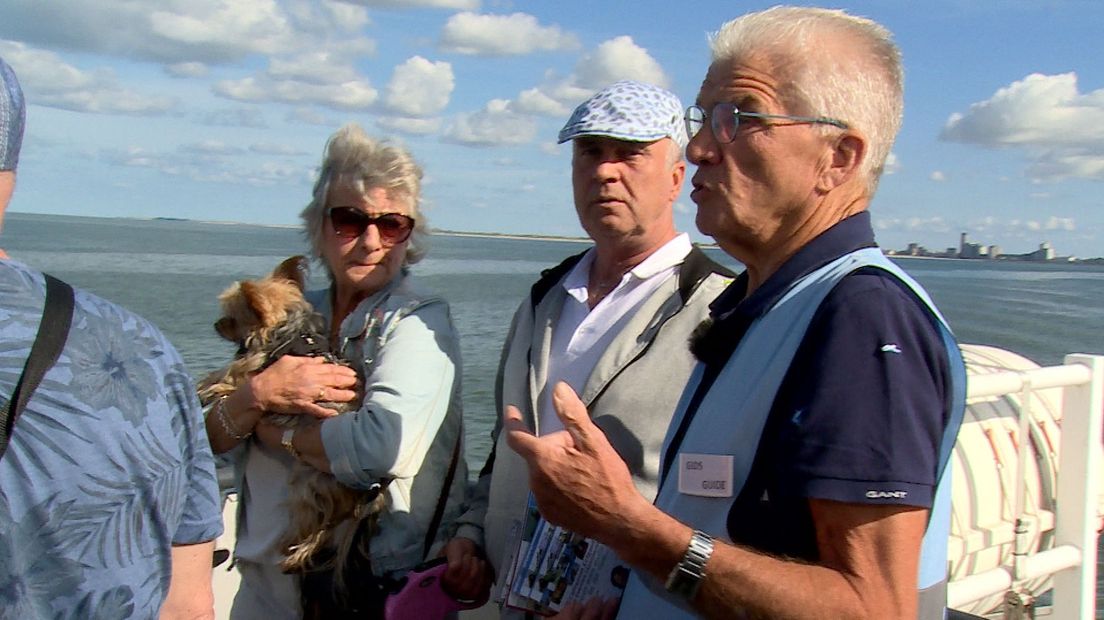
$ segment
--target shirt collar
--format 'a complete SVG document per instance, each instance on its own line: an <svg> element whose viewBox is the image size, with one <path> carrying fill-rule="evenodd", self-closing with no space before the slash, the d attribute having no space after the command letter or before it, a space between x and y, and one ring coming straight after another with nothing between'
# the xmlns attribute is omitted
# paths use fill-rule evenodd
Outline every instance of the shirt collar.
<svg viewBox="0 0 1104 620"><path fill-rule="evenodd" d="M688 233L681 233L666 243L629 271L632 277L638 280L645 280L682 263L692 248ZM591 267L595 259L595 249L591 248L575 266L561 284L568 294L585 301Z"/></svg>
<svg viewBox="0 0 1104 620"><path fill-rule="evenodd" d="M733 315L755 318L774 305L795 281L839 257L859 249L876 246L869 212L864 210L841 221L811 240L789 259L755 291L745 299L748 282L747 271L740 274L737 279L710 304L711 315L716 319L723 320Z"/></svg>

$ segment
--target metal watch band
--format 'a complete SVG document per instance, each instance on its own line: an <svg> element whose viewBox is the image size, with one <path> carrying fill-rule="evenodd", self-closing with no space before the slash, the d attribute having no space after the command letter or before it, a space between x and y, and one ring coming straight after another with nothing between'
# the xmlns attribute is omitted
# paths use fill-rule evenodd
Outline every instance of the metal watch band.
<svg viewBox="0 0 1104 620"><path fill-rule="evenodd" d="M714 547L713 538L703 532L695 530L691 538L687 549L682 559L669 574L665 587L668 591L689 600L693 600L697 593L705 574L705 566L712 554Z"/></svg>
<svg viewBox="0 0 1104 620"><path fill-rule="evenodd" d="M284 429L281 440L281 444L295 460L300 460L300 454L294 446L293 441L295 432L294 428Z"/></svg>

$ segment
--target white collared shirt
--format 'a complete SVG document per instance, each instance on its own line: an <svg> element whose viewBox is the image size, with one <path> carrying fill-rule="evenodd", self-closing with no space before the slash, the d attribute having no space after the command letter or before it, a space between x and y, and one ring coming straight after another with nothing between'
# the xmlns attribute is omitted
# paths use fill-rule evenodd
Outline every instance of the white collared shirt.
<svg viewBox="0 0 1104 620"><path fill-rule="evenodd" d="M588 305L588 280L595 256L593 248L579 261L563 281L562 285L568 294L553 333L548 368L548 380L539 399L539 432L543 435L564 429L552 405L552 390L558 381L565 381L580 393L601 356L636 311L657 289L668 278L674 276L678 268L692 248L688 235L683 233L669 241L624 275L615 288L591 310Z"/></svg>

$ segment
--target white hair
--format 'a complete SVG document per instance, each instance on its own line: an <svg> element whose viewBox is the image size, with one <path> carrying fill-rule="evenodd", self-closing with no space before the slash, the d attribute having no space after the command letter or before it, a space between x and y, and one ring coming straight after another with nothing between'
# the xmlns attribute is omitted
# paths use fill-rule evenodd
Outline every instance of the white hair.
<svg viewBox="0 0 1104 620"><path fill-rule="evenodd" d="M713 64L764 55L773 60L774 67L787 66L789 73L783 77L785 86L780 95L792 105L799 106L793 113L838 119L864 135L868 151L859 169L866 181L869 195L873 195L901 123L903 112L903 71L900 52L887 29L874 21L836 10L808 7L777 6L766 10L742 16L726 23L710 39ZM832 131L828 125L823 131Z"/></svg>

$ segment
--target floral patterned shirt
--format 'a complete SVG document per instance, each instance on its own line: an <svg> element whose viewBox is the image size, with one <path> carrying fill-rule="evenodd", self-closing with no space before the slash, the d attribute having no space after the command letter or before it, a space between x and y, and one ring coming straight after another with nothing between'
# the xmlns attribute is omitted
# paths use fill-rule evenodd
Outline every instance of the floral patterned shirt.
<svg viewBox="0 0 1104 620"><path fill-rule="evenodd" d="M220 535L222 527L218 490L211 453L193 383L175 349L153 325L125 309L78 289L71 329L61 356L44 378L16 423L9 446L0 463L0 618L155 618L169 590L172 545L205 542ZM0 404L9 401L38 329L46 294L43 275L17 262L0 260Z"/></svg>

